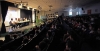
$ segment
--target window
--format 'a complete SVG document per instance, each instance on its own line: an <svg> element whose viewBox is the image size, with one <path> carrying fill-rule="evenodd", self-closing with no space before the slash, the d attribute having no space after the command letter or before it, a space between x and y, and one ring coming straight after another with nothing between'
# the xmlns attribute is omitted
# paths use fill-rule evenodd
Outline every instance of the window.
<svg viewBox="0 0 100 51"><path fill-rule="evenodd" d="M79 15L79 12L76 12L76 15Z"/></svg>
<svg viewBox="0 0 100 51"><path fill-rule="evenodd" d="M72 15L72 11L69 11L69 15L71 16Z"/></svg>

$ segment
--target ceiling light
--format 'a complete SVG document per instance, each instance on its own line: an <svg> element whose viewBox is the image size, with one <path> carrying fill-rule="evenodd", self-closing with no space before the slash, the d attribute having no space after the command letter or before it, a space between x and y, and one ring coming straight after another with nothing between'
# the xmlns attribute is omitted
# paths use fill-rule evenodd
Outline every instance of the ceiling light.
<svg viewBox="0 0 100 51"><path fill-rule="evenodd" d="M27 9L30 10L30 7L28 7L28 2L24 2L20 1L21 2L15 2L14 5L19 8L23 9Z"/></svg>
<svg viewBox="0 0 100 51"><path fill-rule="evenodd" d="M19 4L18 8L22 8L21 4L20 6Z"/></svg>
<svg viewBox="0 0 100 51"><path fill-rule="evenodd" d="M51 7L54 7L51 5L49 5L50 9L48 10L51 11Z"/></svg>
<svg viewBox="0 0 100 51"><path fill-rule="evenodd" d="M30 7L27 7L28 10L30 10Z"/></svg>

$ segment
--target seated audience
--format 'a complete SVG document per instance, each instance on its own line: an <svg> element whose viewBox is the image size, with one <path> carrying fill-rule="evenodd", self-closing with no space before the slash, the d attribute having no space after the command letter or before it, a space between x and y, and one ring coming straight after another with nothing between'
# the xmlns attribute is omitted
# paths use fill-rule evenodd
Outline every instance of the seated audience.
<svg viewBox="0 0 100 51"><path fill-rule="evenodd" d="M14 39L18 38L18 36L19 35L15 34L13 35Z"/></svg>
<svg viewBox="0 0 100 51"><path fill-rule="evenodd" d="M0 40L0 46L3 45L4 41L2 40Z"/></svg>
<svg viewBox="0 0 100 51"><path fill-rule="evenodd" d="M68 46L67 44L66 47L64 50L65 51L71 51L71 50Z"/></svg>
<svg viewBox="0 0 100 51"><path fill-rule="evenodd" d="M45 41L41 41L39 44L40 49L42 50L46 47L47 43Z"/></svg>
<svg viewBox="0 0 100 51"><path fill-rule="evenodd" d="M29 40L27 36L24 36L23 39L22 44L26 45L24 44L28 43Z"/></svg>
<svg viewBox="0 0 100 51"><path fill-rule="evenodd" d="M35 47L36 48L31 51L41 51L40 47L38 46L40 45L36 45Z"/></svg>
<svg viewBox="0 0 100 51"><path fill-rule="evenodd" d="M6 43L14 39L11 38L11 35L6 35L5 38L4 43Z"/></svg>

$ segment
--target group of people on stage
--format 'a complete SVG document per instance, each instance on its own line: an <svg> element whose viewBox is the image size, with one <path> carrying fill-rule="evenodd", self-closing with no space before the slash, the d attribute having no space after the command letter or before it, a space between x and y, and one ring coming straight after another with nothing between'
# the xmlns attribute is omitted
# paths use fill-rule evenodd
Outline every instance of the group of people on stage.
<svg viewBox="0 0 100 51"><path fill-rule="evenodd" d="M30 21L26 18L15 18L15 21L12 17L11 20L9 23L11 27L12 30L14 30L20 27L22 27L20 26L24 23L22 22Z"/></svg>

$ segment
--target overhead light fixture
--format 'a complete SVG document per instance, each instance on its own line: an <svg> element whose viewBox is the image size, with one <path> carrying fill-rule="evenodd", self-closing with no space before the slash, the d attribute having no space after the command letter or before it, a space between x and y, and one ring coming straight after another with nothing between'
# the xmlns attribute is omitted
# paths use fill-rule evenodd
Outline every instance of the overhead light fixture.
<svg viewBox="0 0 100 51"><path fill-rule="evenodd" d="M51 5L49 5L50 9L48 10L51 11L51 7L54 7Z"/></svg>
<svg viewBox="0 0 100 51"><path fill-rule="evenodd" d="M58 17L58 15L55 16Z"/></svg>
<svg viewBox="0 0 100 51"><path fill-rule="evenodd" d="M19 8L22 9L26 9L30 10L30 7L28 6L28 2L25 2L21 1L19 2L15 2L14 5Z"/></svg>
<svg viewBox="0 0 100 51"><path fill-rule="evenodd" d="M41 6L37 6L39 7L37 8L41 10L43 8Z"/></svg>
<svg viewBox="0 0 100 51"><path fill-rule="evenodd" d="M20 6L19 4L18 8L22 8L21 4Z"/></svg>
<svg viewBox="0 0 100 51"><path fill-rule="evenodd" d="M29 9L31 8L27 7L28 10L31 10Z"/></svg>

